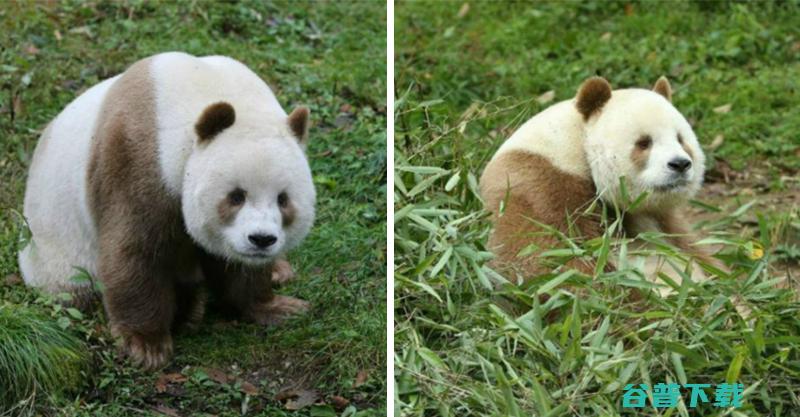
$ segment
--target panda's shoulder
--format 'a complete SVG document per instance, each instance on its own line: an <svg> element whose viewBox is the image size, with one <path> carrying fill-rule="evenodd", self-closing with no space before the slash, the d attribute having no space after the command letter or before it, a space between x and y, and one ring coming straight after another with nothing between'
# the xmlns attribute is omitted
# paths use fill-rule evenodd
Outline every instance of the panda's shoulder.
<svg viewBox="0 0 800 417"><path fill-rule="evenodd" d="M566 100L549 107L528 120L514 132L510 138L503 143L496 153L493 160L506 153L522 151L544 157L557 168L568 173L585 177L589 175L589 168L586 162L583 147L584 126L585 122L575 108L573 100Z"/></svg>

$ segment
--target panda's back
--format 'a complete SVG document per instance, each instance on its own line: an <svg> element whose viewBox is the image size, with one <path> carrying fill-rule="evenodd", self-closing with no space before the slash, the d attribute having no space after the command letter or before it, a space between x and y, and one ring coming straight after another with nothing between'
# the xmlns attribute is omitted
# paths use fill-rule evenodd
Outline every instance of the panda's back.
<svg viewBox="0 0 800 417"><path fill-rule="evenodd" d="M486 210L491 212L494 226L487 245L496 256L491 265L498 270L513 274L519 268L526 274L545 272L547 268L535 257L518 258L518 254L532 244L542 247L553 247L559 243L556 238L544 232L539 225L543 224L565 233L569 231L568 217L576 219L575 229L588 235L596 234L597 226L589 218L576 215L589 207L595 195L591 174L584 147L586 121L576 108L574 100L567 100L549 107L523 124L501 145L483 171L480 181L480 191ZM568 266L584 270L585 266L576 260Z"/></svg>
<svg viewBox="0 0 800 417"><path fill-rule="evenodd" d="M507 152L520 151L532 153L543 157L550 161L555 167L565 172L583 177L590 177L589 165L586 160L584 148L584 122L581 116L574 107L574 100L566 100L551 106L536 115L521 126L503 143L494 156L493 160Z"/></svg>

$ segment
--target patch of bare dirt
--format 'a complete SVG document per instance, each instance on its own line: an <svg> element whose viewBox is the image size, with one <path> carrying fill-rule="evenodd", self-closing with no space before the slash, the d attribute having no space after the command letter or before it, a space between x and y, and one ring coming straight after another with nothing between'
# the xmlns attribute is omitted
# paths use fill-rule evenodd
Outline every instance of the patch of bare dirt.
<svg viewBox="0 0 800 417"><path fill-rule="evenodd" d="M759 223L755 213L775 214L791 212L800 209L800 172L785 167L777 168L762 162L756 162L745 170L741 171L734 170L724 160L717 160L714 168L706 172L705 183L697 198L704 203L717 207L728 213L742 205L754 201L754 205L732 225L741 236L748 236L757 232ZM774 276L786 278L780 287L796 289L800 301L800 263L795 260L775 261L771 266ZM689 223L694 224L710 222L720 219L723 214L695 206L690 206L688 211ZM788 245L800 245L800 234L790 232L781 238L781 243ZM779 182L784 186L779 189L774 185Z"/></svg>

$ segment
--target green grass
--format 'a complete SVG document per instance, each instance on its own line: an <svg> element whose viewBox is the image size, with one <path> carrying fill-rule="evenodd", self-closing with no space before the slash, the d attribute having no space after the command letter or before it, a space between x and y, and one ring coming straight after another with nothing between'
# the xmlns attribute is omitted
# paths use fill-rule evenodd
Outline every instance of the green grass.
<svg viewBox="0 0 800 417"><path fill-rule="evenodd" d="M15 406L17 412L36 403L36 395L58 394L75 386L80 377L80 371L87 366L88 351L79 338L59 326L57 322L31 309L6 305L0 305L0 386L5 387L0 394L0 404L7 404Z"/></svg>
<svg viewBox="0 0 800 417"><path fill-rule="evenodd" d="M800 405L800 308L796 291L800 272L799 149L798 88L800 36L795 28L800 11L799 3L601 2L556 2L528 4L473 2L399 2L395 9L395 285L395 366L398 408L406 416L508 415L512 416L617 415L792 416ZM715 253L731 272L707 270L711 281L675 286L673 295L663 298L655 294L653 286L628 268L586 276L557 269L520 287L504 284L504 279L483 264L492 257L485 247L490 225L477 191L477 178L496 148L523 122L552 103L539 103L538 96L553 90L556 101L571 98L583 79L599 73L617 87L649 87L662 73L672 79L674 103L692 123L709 159L708 183L688 210L697 232L716 240ZM675 409L622 410L622 396L625 383L719 383L739 381L747 388L743 407L734 410L714 407L689 408L688 397ZM608 258L624 266L627 240L612 239L610 233L599 239L573 243L588 258ZM718 134L725 139L714 151L709 146ZM658 251L671 258L680 255L665 246ZM745 320L737 306L751 310ZM547 302L539 301L539 293L551 296ZM728 112L713 109L730 104Z"/></svg>
<svg viewBox="0 0 800 417"><path fill-rule="evenodd" d="M268 82L285 108L308 104L312 113L309 154L318 191L317 222L309 238L289 257L299 278L280 292L310 300L313 311L278 328L265 329L258 326L226 321L212 314L196 333L182 333L176 338L176 356L164 373L180 373L188 377L159 394L155 385L160 373L146 373L130 367L117 358L101 312L78 318L54 309L51 302L21 285L0 285L0 298L9 309L28 308L53 316L53 320L84 339L91 354L91 366L82 373L80 389L34 405L32 412L66 415L127 415L174 411L182 415L260 415L385 415L386 283L386 198L385 5L379 2L144 2L63 2L59 3L13 2L0 7L0 58L0 182L0 277L18 273L16 254L25 231L20 215L27 167L40 131L62 108L86 88L125 69L136 60L162 51L181 50L197 55L224 54L244 62ZM320 404L292 412L274 398L279 389L291 385L319 392ZM219 382L200 368L219 369L237 379ZM334 394L350 401L345 409L337 412L330 404ZM247 380L259 390L257 395L245 395L240 386Z"/></svg>

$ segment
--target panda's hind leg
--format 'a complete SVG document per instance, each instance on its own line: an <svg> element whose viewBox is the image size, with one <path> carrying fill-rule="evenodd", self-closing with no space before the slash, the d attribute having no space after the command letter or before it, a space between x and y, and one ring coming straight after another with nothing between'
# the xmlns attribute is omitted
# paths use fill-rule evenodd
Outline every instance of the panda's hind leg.
<svg viewBox="0 0 800 417"><path fill-rule="evenodd" d="M21 274L25 283L29 286L37 288L51 294L66 293L71 294L71 299L61 301L66 305L86 311L99 299L91 284L91 280L78 281L71 278L80 272L69 262L71 258L51 245L32 239L23 250L19 251L18 260Z"/></svg>

